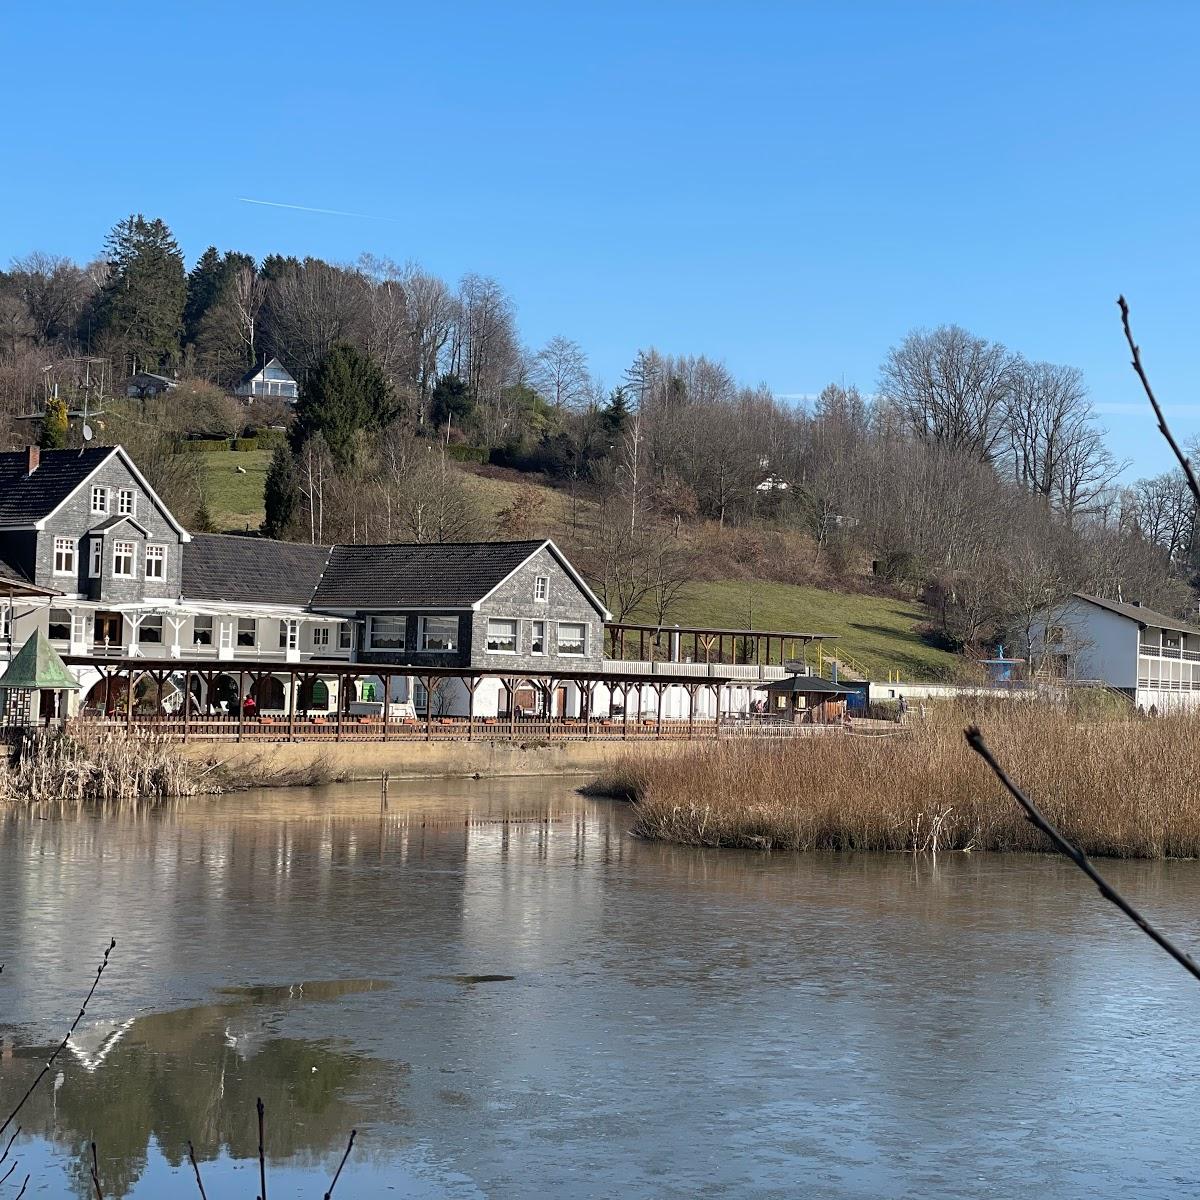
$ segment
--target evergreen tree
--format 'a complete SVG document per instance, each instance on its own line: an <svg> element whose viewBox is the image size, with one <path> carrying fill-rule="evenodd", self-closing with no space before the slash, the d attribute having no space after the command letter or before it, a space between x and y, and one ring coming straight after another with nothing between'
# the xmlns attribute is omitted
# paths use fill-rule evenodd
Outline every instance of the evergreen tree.
<svg viewBox="0 0 1200 1200"><path fill-rule="evenodd" d="M474 399L467 384L456 374L447 374L439 377L435 384L431 396L431 416L435 426L445 426L448 420L461 427L474 411Z"/></svg>
<svg viewBox="0 0 1200 1200"><path fill-rule="evenodd" d="M187 283L182 254L169 228L160 219L147 220L139 213L116 224L105 243L105 253L112 270L100 296L98 332L116 353L124 357L127 368L157 370L178 361Z"/></svg>
<svg viewBox="0 0 1200 1200"><path fill-rule="evenodd" d="M203 317L219 299L227 276L225 261L215 246L208 246L187 277L186 301L183 314L184 340L188 343L194 343Z"/></svg>
<svg viewBox="0 0 1200 1200"><path fill-rule="evenodd" d="M293 446L298 448L316 433L321 433L338 463L344 465L352 461L359 432L382 428L394 418L396 408L390 385L374 360L350 344L335 345L319 362L302 387L292 431Z"/></svg>
<svg viewBox="0 0 1200 1200"><path fill-rule="evenodd" d="M264 489L265 515L261 530L265 536L273 538L283 537L291 523L297 507L297 481L295 465L291 452L286 445L280 444L275 451L265 479Z"/></svg>
<svg viewBox="0 0 1200 1200"><path fill-rule="evenodd" d="M625 431L629 416L629 408L624 389L619 386L611 393L608 404L601 414L603 435L607 438L609 450L617 444Z"/></svg>
<svg viewBox="0 0 1200 1200"><path fill-rule="evenodd" d="M60 449L65 447L67 442L68 423L67 404L56 396L47 401L39 438L39 446L44 449Z"/></svg>

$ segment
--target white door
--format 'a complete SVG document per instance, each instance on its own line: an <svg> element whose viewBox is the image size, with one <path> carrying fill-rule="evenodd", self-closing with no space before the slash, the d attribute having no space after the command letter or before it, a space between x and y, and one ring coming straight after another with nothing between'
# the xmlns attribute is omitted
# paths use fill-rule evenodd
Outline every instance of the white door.
<svg viewBox="0 0 1200 1200"><path fill-rule="evenodd" d="M234 626L232 622L218 619L218 659L232 659L234 655Z"/></svg>
<svg viewBox="0 0 1200 1200"><path fill-rule="evenodd" d="M300 622L296 620L286 620L286 662L298 662L300 657L299 650L299 640Z"/></svg>
<svg viewBox="0 0 1200 1200"><path fill-rule="evenodd" d="M81 612L73 612L71 620L70 653L74 655L82 655L88 653L87 638L87 623L86 614Z"/></svg>

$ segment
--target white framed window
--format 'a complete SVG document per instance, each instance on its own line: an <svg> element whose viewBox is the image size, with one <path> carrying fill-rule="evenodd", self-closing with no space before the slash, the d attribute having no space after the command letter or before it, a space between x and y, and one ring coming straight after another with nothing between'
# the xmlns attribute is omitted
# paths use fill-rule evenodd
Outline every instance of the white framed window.
<svg viewBox="0 0 1200 1200"><path fill-rule="evenodd" d="M388 618L372 617L370 624L370 644L372 649L405 649L406 621L404 617L394 617Z"/></svg>
<svg viewBox="0 0 1200 1200"><path fill-rule="evenodd" d="M58 641L69 642L71 636L72 622L70 611L65 609L51 608L49 612L49 622L47 636L52 641Z"/></svg>
<svg viewBox="0 0 1200 1200"><path fill-rule="evenodd" d="M324 649L328 648L330 641L330 631L327 625L312 626L311 635L311 644L313 649Z"/></svg>
<svg viewBox="0 0 1200 1200"><path fill-rule="evenodd" d="M339 649L349 651L352 647L352 625L348 622L341 622L338 628L338 645Z"/></svg>
<svg viewBox="0 0 1200 1200"><path fill-rule="evenodd" d="M11 603L0 604L0 640L5 641L10 640L12 631Z"/></svg>
<svg viewBox="0 0 1200 1200"><path fill-rule="evenodd" d="M457 650L459 622L457 616L422 616L419 623L418 648L424 652L449 653Z"/></svg>
<svg viewBox="0 0 1200 1200"><path fill-rule="evenodd" d="M549 601L550 578L548 576L540 575L535 577L534 594L534 602L545 603Z"/></svg>
<svg viewBox="0 0 1200 1200"><path fill-rule="evenodd" d="M542 620L531 621L531 655L544 655L546 651L546 640L545 635L546 623Z"/></svg>
<svg viewBox="0 0 1200 1200"><path fill-rule="evenodd" d="M149 644L161 644L163 640L163 616L151 614L143 618L138 633L138 642Z"/></svg>
<svg viewBox="0 0 1200 1200"><path fill-rule="evenodd" d="M55 575L71 575L75 573L75 558L76 550L74 540L68 537L54 537L54 565L53 570Z"/></svg>
<svg viewBox="0 0 1200 1200"><path fill-rule="evenodd" d="M167 546L158 544L152 544L146 546L145 557L145 575L147 579L165 580L165 573Z"/></svg>
<svg viewBox="0 0 1200 1200"><path fill-rule="evenodd" d="M131 489L119 489L117 493L117 514L121 515L134 516L136 512L136 492Z"/></svg>
<svg viewBox="0 0 1200 1200"><path fill-rule="evenodd" d="M238 647L251 648L257 644L257 619L252 618L238 618L237 623L236 643Z"/></svg>
<svg viewBox="0 0 1200 1200"><path fill-rule="evenodd" d="M517 653L517 638L518 624L515 619L489 618L487 625L486 648L488 652L513 654Z"/></svg>
<svg viewBox="0 0 1200 1200"><path fill-rule="evenodd" d="M127 541L118 541L114 543L113 556L113 573L115 577L124 578L130 578L134 577L135 551L135 544Z"/></svg>
<svg viewBox="0 0 1200 1200"><path fill-rule="evenodd" d="M192 642L193 646L211 646L213 642L213 617L209 615L198 615L193 619Z"/></svg>
<svg viewBox="0 0 1200 1200"><path fill-rule="evenodd" d="M559 622L557 632L557 649L560 656L586 656L586 646L587 626L583 623L577 623Z"/></svg>
<svg viewBox="0 0 1200 1200"><path fill-rule="evenodd" d="M93 538L90 542L90 555L89 578L100 578L103 572L103 541L99 538Z"/></svg>
<svg viewBox="0 0 1200 1200"><path fill-rule="evenodd" d="M91 491L91 512L94 514L107 515L109 511L109 488L101 486L92 486Z"/></svg>

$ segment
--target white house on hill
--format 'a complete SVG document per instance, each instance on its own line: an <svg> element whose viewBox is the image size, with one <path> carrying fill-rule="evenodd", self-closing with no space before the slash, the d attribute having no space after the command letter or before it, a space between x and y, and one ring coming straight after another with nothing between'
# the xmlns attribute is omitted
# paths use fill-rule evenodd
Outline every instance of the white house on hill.
<svg viewBox="0 0 1200 1200"><path fill-rule="evenodd" d="M248 372L234 389L235 394L253 399L271 397L278 398L294 403L298 398L298 386L296 381L277 358L273 357L261 366Z"/></svg>
<svg viewBox="0 0 1200 1200"><path fill-rule="evenodd" d="M1114 601L1077 592L1072 597L1046 614L1031 632L1031 659L1043 662L1046 674L1081 681L1097 681L1125 693L1143 711L1200 707L1200 629L1177 618L1150 609L1138 603Z"/></svg>

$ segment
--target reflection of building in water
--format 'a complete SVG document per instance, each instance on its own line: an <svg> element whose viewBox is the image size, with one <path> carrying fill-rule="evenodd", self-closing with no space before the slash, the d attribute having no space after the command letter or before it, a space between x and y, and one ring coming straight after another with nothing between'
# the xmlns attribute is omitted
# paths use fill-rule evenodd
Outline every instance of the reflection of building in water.
<svg viewBox="0 0 1200 1200"><path fill-rule="evenodd" d="M68 1041L69 1054L59 1057L60 1078L39 1088L20 1116L25 1129L72 1155L96 1140L105 1195L124 1196L146 1169L152 1140L172 1165L185 1160L190 1139L202 1164L223 1156L250 1159L257 1155L256 1098L262 1097L268 1113L266 1149L275 1162L334 1153L344 1147L349 1131L368 1121L387 1120L387 1098L396 1091L396 1073L387 1065L333 1045L328 1038L312 1039L284 1036L282 1016L301 1006L322 1005L343 996L387 986L372 980L346 980L232 992L222 1002L122 1021L94 1022L77 1031ZM3 1091L21 1093L38 1073L49 1048L18 1046L3 1067ZM76 1179L81 1195L89 1191L88 1172L82 1169Z"/></svg>

